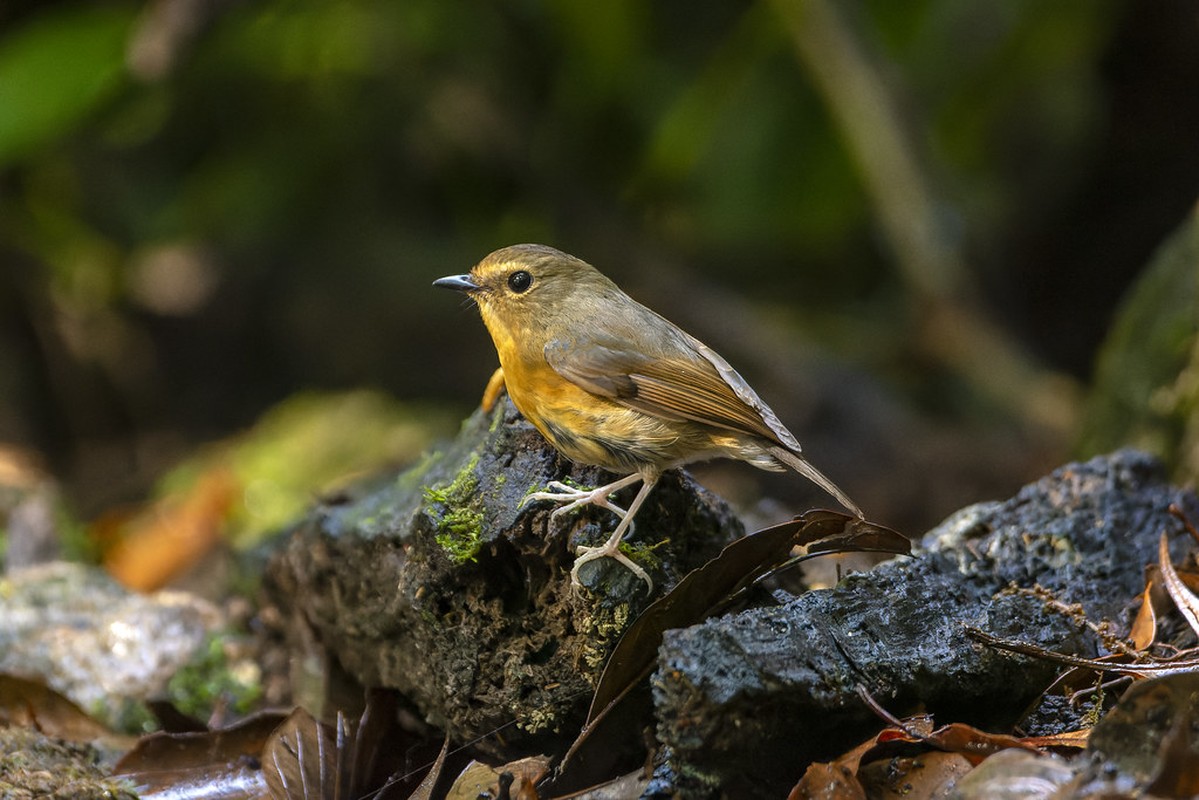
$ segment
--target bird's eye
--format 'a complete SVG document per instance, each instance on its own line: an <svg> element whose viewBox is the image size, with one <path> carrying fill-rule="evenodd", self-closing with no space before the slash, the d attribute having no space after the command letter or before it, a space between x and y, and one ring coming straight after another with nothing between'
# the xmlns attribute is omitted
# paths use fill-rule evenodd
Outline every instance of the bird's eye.
<svg viewBox="0 0 1199 800"><path fill-rule="evenodd" d="M516 293L523 293L531 286L533 279L530 273L523 270L512 272L508 277L507 282L509 288Z"/></svg>

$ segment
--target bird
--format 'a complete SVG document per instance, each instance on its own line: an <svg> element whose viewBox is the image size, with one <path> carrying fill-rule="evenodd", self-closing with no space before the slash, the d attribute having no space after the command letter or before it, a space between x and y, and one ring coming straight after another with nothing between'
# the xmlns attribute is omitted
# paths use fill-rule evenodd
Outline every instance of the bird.
<svg viewBox="0 0 1199 800"><path fill-rule="evenodd" d="M505 389L517 409L557 451L575 463L598 466L623 477L592 490L553 481L523 502L550 501L560 504L550 518L590 504L610 511L620 520L604 544L597 547L578 546L571 574L572 584L578 586L581 565L608 556L627 567L653 591L653 581L643 568L618 549L645 500L665 470L719 457L741 460L764 470L783 471L789 468L821 487L861 520L865 515L850 497L806 459L796 438L742 377L716 351L634 299L589 263L552 247L539 244L515 244L490 253L465 274L442 277L432 285L464 292L475 302L501 362L487 390L491 396ZM612 501L612 494L640 482L640 489L626 509Z"/></svg>

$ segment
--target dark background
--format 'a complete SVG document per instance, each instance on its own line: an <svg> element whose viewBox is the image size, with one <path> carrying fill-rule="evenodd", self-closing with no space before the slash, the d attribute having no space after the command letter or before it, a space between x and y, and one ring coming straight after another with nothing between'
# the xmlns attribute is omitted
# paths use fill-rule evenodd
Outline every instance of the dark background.
<svg viewBox="0 0 1199 800"><path fill-rule="evenodd" d="M1000 496L1070 456L1094 359L1122 293L1194 205L1199 175L1199 6L1193 2L890 0L741 2L345 0L103 2L11 0L0 7L0 441L37 455L86 517L143 494L161 472L206 442L249 426L266 409L299 390L377 386L405 402L471 410L496 359L475 312L428 284L509 243L544 241L592 262L632 294L723 352L795 431L814 460L880 518L920 526L969 501ZM707 468L706 479L747 503L763 493L757 474ZM764 485L790 507L815 495L791 477Z"/></svg>

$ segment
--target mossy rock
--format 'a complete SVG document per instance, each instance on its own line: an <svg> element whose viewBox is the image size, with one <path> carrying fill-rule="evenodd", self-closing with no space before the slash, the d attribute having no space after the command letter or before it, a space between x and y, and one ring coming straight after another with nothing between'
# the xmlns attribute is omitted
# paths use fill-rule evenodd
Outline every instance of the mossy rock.
<svg viewBox="0 0 1199 800"><path fill-rule="evenodd" d="M299 525L287 549L276 556L267 573L268 590L286 618L312 629L325 651L359 684L400 689L432 723L447 729L456 741L469 741L515 721L501 736L489 738L480 745L499 754L523 753L562 746L554 733L579 724L608 653L631 620L650 602L744 531L726 506L679 470L667 474L646 501L626 549L655 579L654 595L647 595L644 582L610 558L592 562L580 571L584 587L572 587L569 575L577 545L601 543L618 521L609 511L587 508L550 522L551 503L523 503L528 494L557 479L593 487L613 477L596 468L578 468L558 455L505 398L492 413L477 412L464 423L458 438L404 473L380 477L321 507Z"/></svg>

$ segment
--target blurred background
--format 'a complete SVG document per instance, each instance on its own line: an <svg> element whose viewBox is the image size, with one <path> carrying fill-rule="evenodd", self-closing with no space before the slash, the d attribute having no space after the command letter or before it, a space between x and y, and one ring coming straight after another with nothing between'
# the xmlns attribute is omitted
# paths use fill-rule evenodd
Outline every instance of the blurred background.
<svg viewBox="0 0 1199 800"><path fill-rule="evenodd" d="M420 430L378 461L409 459L473 410L496 359L476 312L429 282L467 269L494 248L526 240L551 244L592 262L634 296L723 352L795 432L811 458L878 519L916 534L967 502L1001 497L1067 459L1131 441L1121 407L1093 424L1097 358L1122 298L1172 234L1188 225L1199 187L1199 10L1194 1L766 0L450 3L439 0L6 0L0 10L0 463L52 479L73 514L87 521L148 496L165 475L209 444L252 429L296 397L371 397L362 417L313 406L329 437L350 444L382 416ZM740 464L701 468L703 480L771 522L828 499L792 476L766 476ZM262 446L295 465L318 450Z"/></svg>

